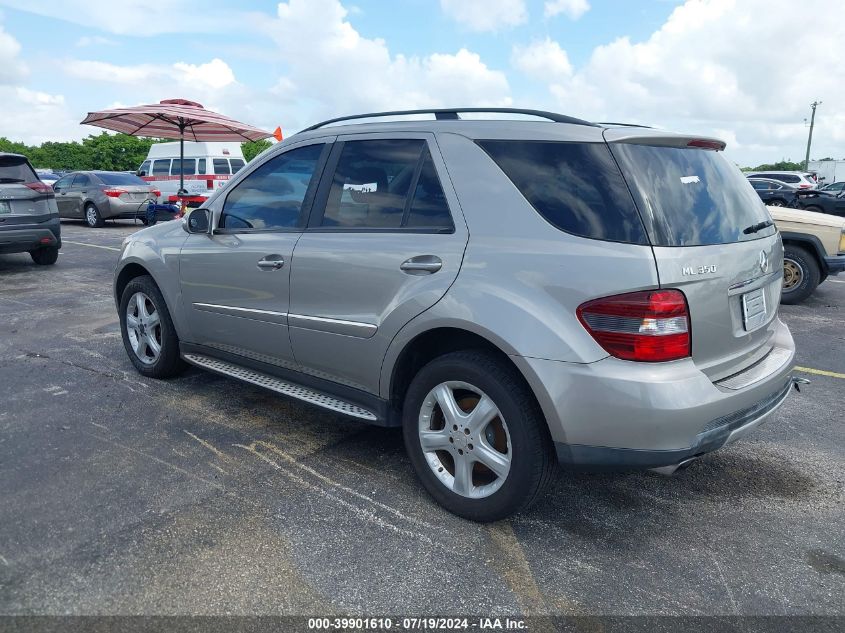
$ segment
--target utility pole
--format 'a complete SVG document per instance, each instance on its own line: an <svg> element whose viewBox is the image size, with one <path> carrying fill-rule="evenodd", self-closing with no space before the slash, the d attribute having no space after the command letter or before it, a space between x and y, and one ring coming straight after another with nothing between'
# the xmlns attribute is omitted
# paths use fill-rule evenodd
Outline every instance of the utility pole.
<svg viewBox="0 0 845 633"><path fill-rule="evenodd" d="M822 101L815 101L810 104L812 110L807 145L806 154L804 164L804 170L807 170L810 156L810 152L813 132L814 122L815 115L817 106L821 105Z"/></svg>

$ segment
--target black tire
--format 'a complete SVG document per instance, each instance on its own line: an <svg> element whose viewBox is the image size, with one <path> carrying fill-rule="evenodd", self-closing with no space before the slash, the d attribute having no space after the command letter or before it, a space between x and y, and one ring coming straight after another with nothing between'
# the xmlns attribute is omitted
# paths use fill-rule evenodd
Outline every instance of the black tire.
<svg viewBox="0 0 845 633"><path fill-rule="evenodd" d="M42 265L52 265L56 263L59 253L59 247L52 246L40 248L30 251L30 255L35 264Z"/></svg>
<svg viewBox="0 0 845 633"><path fill-rule="evenodd" d="M523 510L541 496L555 473L557 462L546 422L530 390L515 370L492 353L481 350L467 350L447 354L433 360L421 369L413 379L405 397L403 417L403 431L406 448L413 466L424 487L435 500L452 513L474 521L485 522L498 520ZM447 381L465 382L479 389L494 402L506 422L510 440L510 470L498 489L487 497L472 498L455 493L435 475L422 450L419 433L419 417L424 401L433 388ZM472 470L471 481L477 476Z"/></svg>
<svg viewBox="0 0 845 633"><path fill-rule="evenodd" d="M92 228L98 228L103 227L105 223L97 207L93 203L89 203L85 206L84 213L84 219L87 225Z"/></svg>
<svg viewBox="0 0 845 633"><path fill-rule="evenodd" d="M143 375L154 378L169 378L177 375L185 369L185 362L180 358L179 340L165 301L157 285L150 276L141 276L133 279L128 283L122 294L120 303L119 314L122 338L125 349L136 370ZM150 300L159 316L159 330L161 350L157 359L151 363L145 363L138 356L132 347L127 326L127 309L131 298L138 292L143 293Z"/></svg>
<svg viewBox="0 0 845 633"><path fill-rule="evenodd" d="M780 303L791 305L801 303L811 295L821 281L821 273L819 264L813 255L805 249L796 245L786 244L784 250L784 286ZM792 279L796 279L794 283L789 289L786 284ZM795 278L796 270L799 277Z"/></svg>
<svg viewBox="0 0 845 633"><path fill-rule="evenodd" d="M820 276L819 283L820 284L824 282L828 277L828 273L826 272L822 272Z"/></svg>
<svg viewBox="0 0 845 633"><path fill-rule="evenodd" d="M819 213L825 213L824 209L818 206L814 205L810 205L803 207L804 210Z"/></svg>

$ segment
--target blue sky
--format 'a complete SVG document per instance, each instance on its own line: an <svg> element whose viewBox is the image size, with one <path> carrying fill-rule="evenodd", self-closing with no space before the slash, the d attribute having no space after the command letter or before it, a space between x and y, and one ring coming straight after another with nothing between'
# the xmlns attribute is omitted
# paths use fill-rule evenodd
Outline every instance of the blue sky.
<svg viewBox="0 0 845 633"><path fill-rule="evenodd" d="M360 111L448 105L501 105L548 109L595 120L628 120L725 138L733 158L743 164L803 156L810 101L822 98L813 156L845 157L845 87L828 63L845 55L845 20L831 20L837 1L809 0L801 5L805 29L794 29L789 0L391 0L291 0L282 3L247 0L238 3L190 0L66 0L60 5L49 0L0 0L0 97L7 111L0 121L0 136L31 142L79 138L97 130L77 125L89 110L183 96L259 126L294 131L319 119Z"/></svg>

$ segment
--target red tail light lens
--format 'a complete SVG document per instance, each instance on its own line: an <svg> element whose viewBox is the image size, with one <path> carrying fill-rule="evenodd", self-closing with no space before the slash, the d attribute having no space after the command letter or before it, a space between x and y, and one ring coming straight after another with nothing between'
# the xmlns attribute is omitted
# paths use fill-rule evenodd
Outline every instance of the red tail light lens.
<svg viewBox="0 0 845 633"><path fill-rule="evenodd" d="M812 185L805 183L800 183L799 186L800 189L807 189L812 187Z"/></svg>
<svg viewBox="0 0 845 633"><path fill-rule="evenodd" d="M161 192L162 191L155 189L150 192L154 195L154 196L159 197L161 196Z"/></svg>
<svg viewBox="0 0 845 633"><path fill-rule="evenodd" d="M214 180L212 179L210 179L206 181L207 183L207 189L210 190L214 188Z"/></svg>
<svg viewBox="0 0 845 633"><path fill-rule="evenodd" d="M599 344L610 354L621 359L648 362L659 362L675 360L691 356L691 344L689 311L685 297L680 290L668 289L622 294L590 301L583 304L577 309L577 315L581 323Z"/></svg>
<svg viewBox="0 0 845 633"><path fill-rule="evenodd" d="M724 150L726 146L724 142L710 140L706 139L695 139L688 142L687 145L689 147L694 147L719 151Z"/></svg>
<svg viewBox="0 0 845 633"><path fill-rule="evenodd" d="M122 194L127 193L125 190L115 189L105 189L103 192L106 196L116 198L120 197Z"/></svg>
<svg viewBox="0 0 845 633"><path fill-rule="evenodd" d="M27 187L39 193L46 194L53 193L53 189L48 185L40 181L25 183Z"/></svg>

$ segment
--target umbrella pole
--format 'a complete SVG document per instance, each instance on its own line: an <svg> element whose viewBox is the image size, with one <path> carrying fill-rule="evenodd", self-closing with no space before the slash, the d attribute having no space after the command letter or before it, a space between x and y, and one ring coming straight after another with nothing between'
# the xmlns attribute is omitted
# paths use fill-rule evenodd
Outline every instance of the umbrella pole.
<svg viewBox="0 0 845 633"><path fill-rule="evenodd" d="M184 191L184 128L184 124L180 124L180 188L179 195L183 195Z"/></svg>

